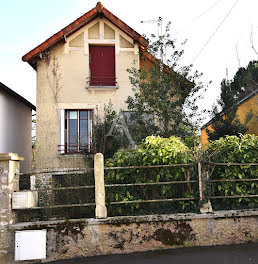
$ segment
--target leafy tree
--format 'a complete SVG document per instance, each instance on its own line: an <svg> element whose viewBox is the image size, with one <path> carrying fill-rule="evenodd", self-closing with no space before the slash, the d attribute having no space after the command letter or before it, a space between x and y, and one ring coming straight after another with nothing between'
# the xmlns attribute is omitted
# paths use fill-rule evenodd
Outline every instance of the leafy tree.
<svg viewBox="0 0 258 264"><path fill-rule="evenodd" d="M119 148L128 146L128 140L124 134L124 130L120 127L115 124L120 122L120 113L117 113L113 108L111 100L108 105L104 105L104 114L102 118L97 111L97 115L96 115L93 129L94 133L93 132L94 138L93 140L94 144L94 151L102 153L106 158L110 158ZM113 130L112 128L113 125Z"/></svg>
<svg viewBox="0 0 258 264"><path fill-rule="evenodd" d="M235 92L236 94L235 95L237 99L240 99L257 89L258 85L258 61L250 61L246 68L243 67L239 68L234 77L232 83L232 88Z"/></svg>
<svg viewBox="0 0 258 264"><path fill-rule="evenodd" d="M180 66L180 61L183 55L184 51L176 48L176 42L171 37L169 33L170 29L170 22L166 28L165 34L156 38L154 34L149 42L148 49L141 53L141 58L147 61L151 54L152 63L148 67L138 70L135 68L128 69L134 94L133 96L129 96L127 100L128 108L132 113L130 117L131 123L131 132L135 140L139 142L148 135L159 135L164 137L168 137L172 135L179 136L192 135L200 118L197 114L198 108L195 101L200 97L200 92L204 85L198 81L200 74L197 72L192 73L192 65L186 66ZM195 117L195 122L192 121Z"/></svg>
<svg viewBox="0 0 258 264"><path fill-rule="evenodd" d="M247 130L247 124L252 117L252 113L247 113L245 120L242 124L237 115L237 110L238 108L237 103L247 95L256 89L258 84L258 61L251 61L246 68L239 68L234 77L232 81L228 81L224 79L221 83L221 91L219 100L217 101L217 105L213 107L211 115L214 120L212 125L212 129L206 129L210 140L215 140L226 135L237 135L241 133L244 134Z"/></svg>

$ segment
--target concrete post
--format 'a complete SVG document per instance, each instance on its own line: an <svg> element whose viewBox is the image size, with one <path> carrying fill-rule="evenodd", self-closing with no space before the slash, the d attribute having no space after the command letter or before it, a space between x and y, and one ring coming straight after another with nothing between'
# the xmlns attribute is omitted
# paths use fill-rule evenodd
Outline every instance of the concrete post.
<svg viewBox="0 0 258 264"><path fill-rule="evenodd" d="M12 153L0 153L0 263L12 263L10 259L12 259L14 248L13 233L9 230L9 226L15 222L15 214L12 210L12 206L11 201L12 193L19 190L19 177L18 175L19 171L20 161L24 159L20 157L16 154Z"/></svg>
<svg viewBox="0 0 258 264"><path fill-rule="evenodd" d="M103 154L101 153L96 153L94 157L94 167L95 187L95 201L96 205L95 214L96 218L107 218L107 209L105 203L105 195L104 176L104 161Z"/></svg>
<svg viewBox="0 0 258 264"><path fill-rule="evenodd" d="M214 210L212 210L212 206L210 201L206 196L208 180L209 176L208 175L208 171L204 170L201 165L201 163L198 163L198 173L199 189L200 207L200 212L203 213L210 213Z"/></svg>

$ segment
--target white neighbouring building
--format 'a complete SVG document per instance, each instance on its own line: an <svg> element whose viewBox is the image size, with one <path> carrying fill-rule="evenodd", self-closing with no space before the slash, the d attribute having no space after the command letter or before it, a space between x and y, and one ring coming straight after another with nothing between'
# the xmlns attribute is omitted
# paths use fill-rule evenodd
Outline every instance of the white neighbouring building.
<svg viewBox="0 0 258 264"><path fill-rule="evenodd" d="M36 107L21 96L0 82L0 153L16 153L25 160L21 162L21 172L31 172L32 152L32 110L36 111Z"/></svg>

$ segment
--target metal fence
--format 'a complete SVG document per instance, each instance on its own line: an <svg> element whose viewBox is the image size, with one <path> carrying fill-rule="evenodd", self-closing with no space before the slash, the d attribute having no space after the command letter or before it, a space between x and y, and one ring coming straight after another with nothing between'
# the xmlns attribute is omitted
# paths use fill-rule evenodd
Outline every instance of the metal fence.
<svg viewBox="0 0 258 264"><path fill-rule="evenodd" d="M257 207L258 199L258 163L194 163L190 164L178 164L147 166L103 167L103 174L105 174L105 184L103 180L106 196L106 205L108 209L108 216L149 214L193 212L211 212L212 208L216 210L241 208L244 209ZM97 193L95 193L96 185L96 170L94 178L94 168L89 168L84 170L80 169L47 171L30 175L30 190L38 192L39 201L37 206L27 209L19 210L20 218L25 221L28 216L32 217L32 211L36 211L34 219L73 218L82 218L95 217L95 210ZM230 174L230 168L238 168L235 176L234 171ZM28 177L28 174L24 175L20 174L20 184L23 177ZM233 199L235 202L228 202Z"/></svg>
<svg viewBox="0 0 258 264"><path fill-rule="evenodd" d="M65 169L48 170L37 173L30 174L30 183L22 190L29 189L38 194L38 201L37 206L20 209L18 213L18 217L20 221L42 220L72 218L90 218L95 217L95 193L94 172L94 168L88 168L86 169ZM28 177L28 174L20 174L20 184L21 186L22 178Z"/></svg>
<svg viewBox="0 0 258 264"><path fill-rule="evenodd" d="M205 194L207 199L211 200L212 205L214 210L237 209L245 209L257 207L258 203L258 163L205 163L206 174L206 190Z"/></svg>
<svg viewBox="0 0 258 264"><path fill-rule="evenodd" d="M197 203L199 199L198 192L198 181L196 164L172 164L168 165L140 166L114 167L105 168L105 181L109 181L109 184L105 184L108 210L110 216L119 215L130 215L168 213L179 212L179 207L187 202L194 201L196 206L190 206L192 210L197 209ZM125 173L127 177L119 177ZM174 207L170 205L174 203Z"/></svg>

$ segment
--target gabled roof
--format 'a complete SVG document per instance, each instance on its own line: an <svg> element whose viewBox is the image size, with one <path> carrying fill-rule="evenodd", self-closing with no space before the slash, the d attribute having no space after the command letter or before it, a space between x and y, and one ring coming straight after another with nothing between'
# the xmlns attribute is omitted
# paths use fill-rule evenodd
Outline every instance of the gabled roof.
<svg viewBox="0 0 258 264"><path fill-rule="evenodd" d="M29 107L35 111L36 111L36 107L24 98L6 86L2 83L0 81L0 90L3 90L10 95L14 97Z"/></svg>
<svg viewBox="0 0 258 264"><path fill-rule="evenodd" d="M34 63L31 63L31 60L44 51L48 49L59 42L64 41L69 36L93 20L98 17L104 17L107 19L121 30L132 38L141 45L145 47L148 45L146 39L118 18L108 10L98 1L97 6L92 9L61 30L39 45L23 56L22 60L29 63L32 67Z"/></svg>
<svg viewBox="0 0 258 264"><path fill-rule="evenodd" d="M250 93L243 98L242 98L235 104L238 106L249 100L251 98L257 94L258 94L258 88L256 89L255 89ZM216 117L213 118L201 127L201 131L202 130L211 124L216 120ZM218 114L221 116L225 115L224 114L224 112L222 111Z"/></svg>

